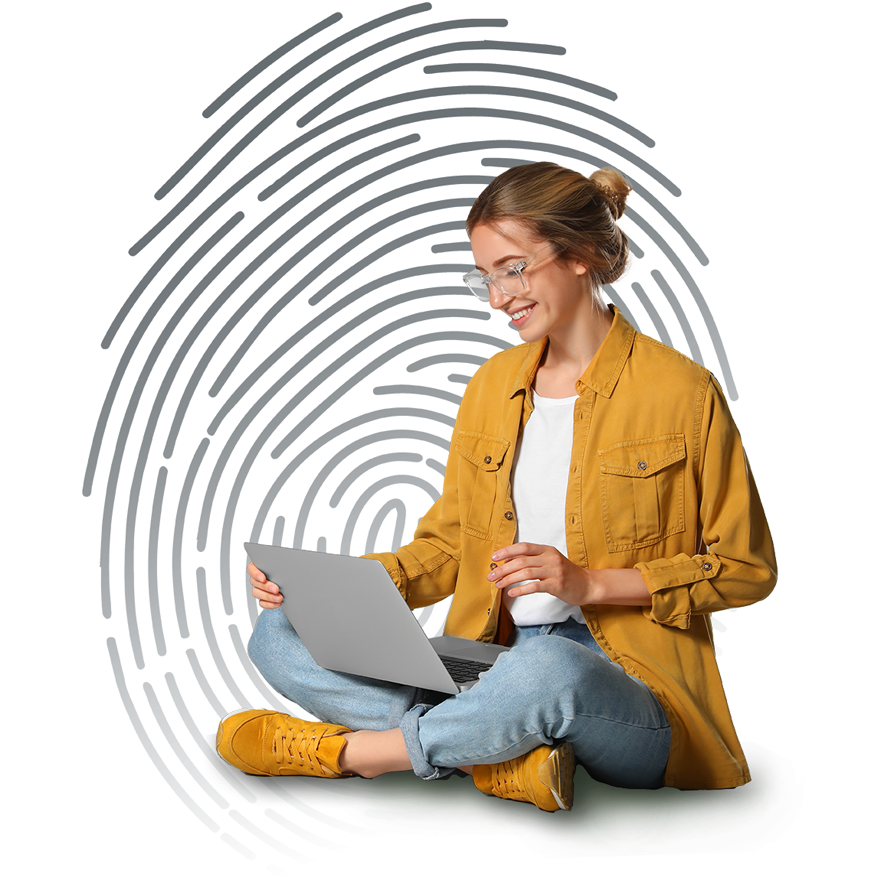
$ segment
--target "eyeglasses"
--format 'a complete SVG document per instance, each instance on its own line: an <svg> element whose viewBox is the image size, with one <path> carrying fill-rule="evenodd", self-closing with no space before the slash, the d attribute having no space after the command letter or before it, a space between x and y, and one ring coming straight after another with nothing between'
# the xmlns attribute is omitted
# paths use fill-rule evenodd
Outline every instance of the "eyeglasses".
<svg viewBox="0 0 880 880"><path fill-rule="evenodd" d="M507 297L513 297L528 290L528 279L523 276L523 269L528 265L537 261L534 257L528 260L522 260L510 265L500 267L490 274L484 275L476 269L470 271L463 276L463 280L473 295L482 302L490 302L491 289L493 285ZM552 243L540 249L537 253L553 246Z"/></svg>

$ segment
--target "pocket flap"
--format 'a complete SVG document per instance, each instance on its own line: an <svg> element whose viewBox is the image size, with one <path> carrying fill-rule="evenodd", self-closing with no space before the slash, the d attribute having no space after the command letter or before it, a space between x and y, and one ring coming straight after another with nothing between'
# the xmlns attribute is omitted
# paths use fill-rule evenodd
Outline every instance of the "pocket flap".
<svg viewBox="0 0 880 880"><path fill-rule="evenodd" d="M469 461L486 471L495 471L499 468L510 445L509 441L499 438L491 437L478 432L462 431L456 439L455 448L457 452Z"/></svg>
<svg viewBox="0 0 880 880"><path fill-rule="evenodd" d="M608 474L614 474L638 478L651 476L663 468L684 458L686 454L684 434L669 434L654 438L621 442L599 452L600 472Z"/></svg>

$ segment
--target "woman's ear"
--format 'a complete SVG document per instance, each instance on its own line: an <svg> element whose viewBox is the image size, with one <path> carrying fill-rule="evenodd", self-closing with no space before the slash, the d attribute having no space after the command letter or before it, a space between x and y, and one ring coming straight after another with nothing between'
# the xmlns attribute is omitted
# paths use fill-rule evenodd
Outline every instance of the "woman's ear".
<svg viewBox="0 0 880 880"><path fill-rule="evenodd" d="M560 258L560 262L565 264L566 268L574 271L576 275L589 278L591 274L590 269L590 265L583 258L576 255L568 254Z"/></svg>

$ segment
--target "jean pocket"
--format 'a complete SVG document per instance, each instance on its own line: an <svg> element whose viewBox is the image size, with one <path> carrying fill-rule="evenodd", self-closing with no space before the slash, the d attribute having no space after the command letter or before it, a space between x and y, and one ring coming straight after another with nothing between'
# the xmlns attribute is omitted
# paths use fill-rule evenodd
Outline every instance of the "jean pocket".
<svg viewBox="0 0 880 880"><path fill-rule="evenodd" d="M621 442L599 451L600 488L603 522L608 550L614 552L641 548L656 543L669 536L684 531L684 499L686 454L684 434L667 434L658 437Z"/></svg>

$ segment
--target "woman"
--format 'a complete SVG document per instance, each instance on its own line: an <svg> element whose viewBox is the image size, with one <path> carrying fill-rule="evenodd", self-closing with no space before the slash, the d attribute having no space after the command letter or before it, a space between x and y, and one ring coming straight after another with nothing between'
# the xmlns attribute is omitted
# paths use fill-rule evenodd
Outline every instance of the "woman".
<svg viewBox="0 0 880 880"><path fill-rule="evenodd" d="M411 544L375 557L385 565L410 607L423 607L453 594L445 634L513 645L473 689L431 705L417 690L317 668L282 613L279 589L250 564L251 583L262 608L248 651L271 685L326 723L305 722L269 711L239 712L220 723L217 749L226 760L249 773L370 776L408 768L427 779L462 770L487 794L534 803L544 810L570 809L575 760L599 780L625 787L726 788L749 782L748 769L730 717L714 657L710 612L752 603L769 594L776 580L772 541L739 436L718 384L708 371L671 349L634 331L621 314L601 301L601 286L619 278L626 265L629 243L617 224L630 189L619 173L605 168L588 178L548 162L511 168L492 182L476 201L466 222L477 267L464 278L474 294L508 316L525 344L500 353L481 366L467 387L454 430L442 495L422 520Z"/></svg>

